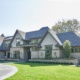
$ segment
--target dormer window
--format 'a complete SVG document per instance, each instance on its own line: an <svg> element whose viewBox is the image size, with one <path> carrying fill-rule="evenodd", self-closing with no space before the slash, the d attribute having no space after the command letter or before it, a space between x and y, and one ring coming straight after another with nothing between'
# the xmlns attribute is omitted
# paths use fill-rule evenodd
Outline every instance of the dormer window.
<svg viewBox="0 0 80 80"><path fill-rule="evenodd" d="M8 47L10 42L11 41L5 41L5 47Z"/></svg>
<svg viewBox="0 0 80 80"><path fill-rule="evenodd" d="M16 39L16 46L20 46L20 39L18 39L20 38Z"/></svg>
<svg viewBox="0 0 80 80"><path fill-rule="evenodd" d="M33 39L32 38L31 43L35 43L33 44L38 43L39 43L40 39L36 38L37 39Z"/></svg>

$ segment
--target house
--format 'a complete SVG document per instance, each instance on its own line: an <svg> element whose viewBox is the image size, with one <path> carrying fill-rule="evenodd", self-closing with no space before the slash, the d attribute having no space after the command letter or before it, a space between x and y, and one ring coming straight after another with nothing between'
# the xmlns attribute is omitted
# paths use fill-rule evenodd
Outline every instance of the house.
<svg viewBox="0 0 80 80"><path fill-rule="evenodd" d="M48 27L43 27L39 30L38 30L30 32L25 32L18 30L17 29L11 41L10 46L11 44L10 51L10 58L19 59L27 61L28 60L32 58L32 53L33 55L32 50L34 49L35 50L36 49L38 44L46 33L49 29Z"/></svg>
<svg viewBox="0 0 80 80"><path fill-rule="evenodd" d="M63 58L64 53L63 52L62 48L60 47L63 47L63 44L65 40L69 40L71 43L71 52L70 57L75 58L76 58L80 59L80 37L74 32L68 32L56 34L53 30L51 30L47 27L43 27L39 30L29 32L25 32L18 30L16 30L15 34L13 36L5 37L0 37L0 57L4 58L2 57L6 56L6 58L17 59L23 60L26 61L36 59L46 59L44 58L48 59L59 58Z"/></svg>
<svg viewBox="0 0 80 80"><path fill-rule="evenodd" d="M63 51L61 48L62 47L65 40L69 40L71 43L71 48L72 46L71 51L70 57L75 58L76 58L80 59L80 39L76 33L74 32L67 32L63 33L55 34L55 32L51 30L48 30L47 32L41 40L37 46L34 46L30 48L31 54L31 59L45 59L47 55L46 54L47 51L48 53L50 52L46 50L51 49L50 53L51 55L50 57L49 54L47 58L63 58L63 54L64 56Z"/></svg>
<svg viewBox="0 0 80 80"><path fill-rule="evenodd" d="M67 32L56 34L55 34L53 30L48 30L44 37L42 39L40 43L39 42L39 46L41 46L38 51L32 51L32 56L36 55L36 57L31 57L34 58L40 58L38 59L42 58L40 59L44 58L42 59L49 58L63 58L64 55L63 50L61 47L63 47L63 44L65 40L69 40L71 43L71 52L70 57L72 58L76 58L80 59L80 37L78 37L78 35L74 32ZM47 53L50 53L48 56ZM48 50L49 48L49 52Z"/></svg>
<svg viewBox="0 0 80 80"><path fill-rule="evenodd" d="M58 34L57 35L61 42L63 44L65 40L69 40L71 43L71 52L70 56L73 58L75 58L80 59L80 35L78 34L77 36L77 32L67 32Z"/></svg>

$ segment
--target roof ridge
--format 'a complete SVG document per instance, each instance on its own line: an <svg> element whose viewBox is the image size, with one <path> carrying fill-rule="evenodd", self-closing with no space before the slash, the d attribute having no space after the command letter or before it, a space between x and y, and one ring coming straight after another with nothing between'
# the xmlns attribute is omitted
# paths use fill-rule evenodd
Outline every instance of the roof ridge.
<svg viewBox="0 0 80 80"><path fill-rule="evenodd" d="M62 45L61 41L60 40L53 30L48 30L50 34L54 37L59 44Z"/></svg>
<svg viewBox="0 0 80 80"><path fill-rule="evenodd" d="M14 37L12 36L7 36L4 38L9 37Z"/></svg>
<svg viewBox="0 0 80 80"><path fill-rule="evenodd" d="M44 27L41 27L40 29L32 31L26 32L27 33L32 32L36 32L42 30L44 28L48 28L48 26Z"/></svg>
<svg viewBox="0 0 80 80"><path fill-rule="evenodd" d="M17 29L17 31L25 33L27 32L22 31Z"/></svg>
<svg viewBox="0 0 80 80"><path fill-rule="evenodd" d="M49 30L49 28L47 27L44 28L44 27L40 29L35 31L27 32L26 33L26 37L24 38L29 39L34 38L43 37L47 30Z"/></svg>
<svg viewBox="0 0 80 80"><path fill-rule="evenodd" d="M31 31L25 33L27 33L36 32L40 30L34 30L36 31Z"/></svg>

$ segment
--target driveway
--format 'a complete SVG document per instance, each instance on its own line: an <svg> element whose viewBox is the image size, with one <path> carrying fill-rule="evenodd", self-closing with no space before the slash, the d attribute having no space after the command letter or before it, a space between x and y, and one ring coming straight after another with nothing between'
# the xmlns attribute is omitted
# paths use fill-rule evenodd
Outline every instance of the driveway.
<svg viewBox="0 0 80 80"><path fill-rule="evenodd" d="M2 64L0 64L0 80L3 80L15 74L18 70L15 66L6 65Z"/></svg>

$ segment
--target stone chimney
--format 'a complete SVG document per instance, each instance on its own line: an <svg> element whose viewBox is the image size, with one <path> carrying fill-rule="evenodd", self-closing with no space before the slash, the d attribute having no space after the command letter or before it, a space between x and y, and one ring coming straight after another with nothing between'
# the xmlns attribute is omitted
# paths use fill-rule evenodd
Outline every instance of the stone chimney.
<svg viewBox="0 0 80 80"><path fill-rule="evenodd" d="M1 37L5 37L4 34L1 34Z"/></svg>

